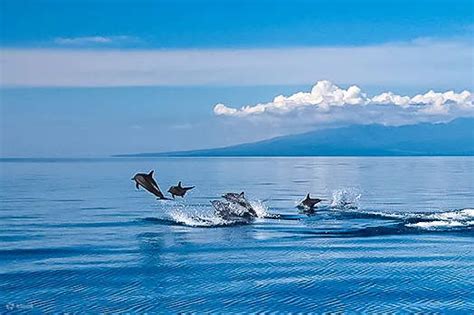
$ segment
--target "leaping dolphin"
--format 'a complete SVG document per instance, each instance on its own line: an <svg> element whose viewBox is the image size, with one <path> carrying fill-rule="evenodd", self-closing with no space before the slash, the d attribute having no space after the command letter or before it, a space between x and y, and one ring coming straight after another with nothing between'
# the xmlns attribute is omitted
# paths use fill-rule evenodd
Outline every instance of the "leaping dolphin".
<svg viewBox="0 0 474 315"><path fill-rule="evenodd" d="M153 170L148 173L149 174L142 173L138 173L131 179L135 181L137 190L141 186L154 195L160 199L169 199L164 196L156 182L153 177L154 172Z"/></svg>
<svg viewBox="0 0 474 315"><path fill-rule="evenodd" d="M247 222L253 219L255 216L251 215L248 210L237 204L226 201L214 200L211 203L215 210L215 214L225 220L229 220Z"/></svg>
<svg viewBox="0 0 474 315"><path fill-rule="evenodd" d="M248 211L251 216L256 217L257 217L257 214L255 210L249 202L245 197L243 192L239 193L241 194L235 193L227 193L222 196L224 199L232 203L237 204L244 208Z"/></svg>
<svg viewBox="0 0 474 315"><path fill-rule="evenodd" d="M323 199L315 198L311 198L309 193L308 193L305 199L300 202L297 206L297 208L304 210L310 210L312 211L314 209L315 205L322 201L323 201Z"/></svg>
<svg viewBox="0 0 474 315"><path fill-rule="evenodd" d="M192 189L196 186L182 187L181 181L179 181L177 186L171 186L168 190L168 191L172 196L174 200L175 196L181 196L183 199L187 191Z"/></svg>

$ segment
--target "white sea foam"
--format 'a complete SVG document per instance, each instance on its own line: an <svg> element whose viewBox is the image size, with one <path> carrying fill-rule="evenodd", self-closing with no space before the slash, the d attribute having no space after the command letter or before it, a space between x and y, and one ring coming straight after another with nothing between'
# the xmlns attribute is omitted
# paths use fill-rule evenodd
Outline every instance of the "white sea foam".
<svg viewBox="0 0 474 315"><path fill-rule="evenodd" d="M438 230L463 228L467 228L474 227L474 209L466 209L436 213L421 215L417 215L417 218L423 219L423 221L406 224L407 227L417 228L429 230Z"/></svg>
<svg viewBox="0 0 474 315"><path fill-rule="evenodd" d="M432 218L438 220L459 220L464 221L472 219L474 219L474 209L471 209L467 208L469 209L465 209L459 210L446 212L436 213L429 215L428 218Z"/></svg>
<svg viewBox="0 0 474 315"><path fill-rule="evenodd" d="M416 228L426 230L454 230L474 228L474 209L470 208L441 212L422 213L404 212L367 211L358 209L358 204L361 194L351 190L342 189L333 192L333 197L331 205L331 209L342 211L348 214L352 213L358 216L365 216L378 217L381 219L387 219L405 221L405 226L409 228Z"/></svg>
<svg viewBox="0 0 474 315"><path fill-rule="evenodd" d="M400 213L377 211L367 211L358 209L358 203L362 195L354 190L341 189L333 192L331 204L329 209L347 212L347 214L353 213L359 216L379 217L382 219L400 220L405 227L427 230L455 230L474 227L474 209L469 208L458 210L434 213L418 213L408 212ZM238 215L231 219L227 218L223 218L215 213L212 207L205 205L196 205L190 206L183 204L174 204L172 208L167 211L165 210L170 220L176 223L188 226L197 227L203 227L226 226L238 224L251 223L248 219L242 218L241 221ZM273 216L264 202L259 200L251 200L250 203L255 210L258 218L267 218Z"/></svg>
<svg viewBox="0 0 474 315"><path fill-rule="evenodd" d="M223 218L215 213L213 208L205 205L197 206L195 205L191 206L180 204L167 211L166 211L170 220L179 224L194 227L210 227L225 226L248 223L250 222L248 219L243 217L240 219L238 215L231 219ZM264 217L268 215L266 206L260 201L252 201L251 203L257 213L257 217ZM235 213L239 213L239 211L244 209L236 206Z"/></svg>
<svg viewBox="0 0 474 315"><path fill-rule="evenodd" d="M211 215L201 215L203 214L197 216L180 210L175 210L170 213L171 218L174 222L188 226L197 227L203 227L222 226L234 224L235 222L223 219L217 216Z"/></svg>
<svg viewBox="0 0 474 315"><path fill-rule="evenodd" d="M354 190L350 189L341 189L333 192L332 197L331 207L337 209L357 209L359 204L359 201L361 197L361 194Z"/></svg>
<svg viewBox="0 0 474 315"><path fill-rule="evenodd" d="M425 221L421 222L408 224L405 226L409 227L413 227L425 229L429 230L433 230L443 228L449 228L464 227L468 225L468 222L465 223L457 221Z"/></svg>

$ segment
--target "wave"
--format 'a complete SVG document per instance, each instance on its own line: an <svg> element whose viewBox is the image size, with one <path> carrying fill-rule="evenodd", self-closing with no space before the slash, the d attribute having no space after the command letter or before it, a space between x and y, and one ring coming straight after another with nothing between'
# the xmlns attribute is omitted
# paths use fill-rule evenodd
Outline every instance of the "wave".
<svg viewBox="0 0 474 315"><path fill-rule="evenodd" d="M399 221L403 227L414 229L434 231L448 231L470 229L474 228L474 209L469 208L439 212L397 212L373 211L359 210L359 202L362 195L354 190L341 189L333 192L331 205L325 209L337 210L345 213L348 219L352 218L381 219Z"/></svg>
<svg viewBox="0 0 474 315"><path fill-rule="evenodd" d="M326 236L369 236L389 234L395 234L416 233L425 231L429 232L466 231L474 230L474 209L465 209L435 213L386 213L378 211L350 210L338 210L328 208L311 217L313 227L318 227L314 234L320 234ZM168 213L165 217L157 218L149 218L145 220L167 225L181 225L191 227L203 227L207 228L220 227L226 227L251 224L255 219L240 218L224 219L208 211L200 212L195 209L191 211L181 208L176 208ZM293 216L265 214L260 217L264 219L295 220ZM334 230L334 221L341 222L340 227ZM329 219L332 224L326 229L325 220ZM304 216L296 220L307 220Z"/></svg>
<svg viewBox="0 0 474 315"><path fill-rule="evenodd" d="M330 209L335 212L345 219L349 221L357 219L364 219L373 221L380 220L385 221L385 223L379 223L379 225L374 227L380 230L385 228L396 229L398 233L422 231L468 231L474 229L474 209L469 208L439 212L406 212L394 213L379 211L373 211L350 209L351 210L337 209ZM390 220L389 224L386 223Z"/></svg>
<svg viewBox="0 0 474 315"><path fill-rule="evenodd" d="M240 217L224 218L215 214L214 208L210 205L205 204L189 205L182 203L171 203L165 201L160 203L160 207L164 215L158 218L147 218L147 221L156 221L165 224L174 224L195 227L215 227L248 224L252 223L255 219ZM361 195L351 190L338 190L334 192L330 207L337 209L357 209L359 200ZM266 203L261 200L249 200L249 202L257 214L257 218L264 219L276 219L285 218L285 216L279 214L271 213Z"/></svg>
<svg viewBox="0 0 474 315"><path fill-rule="evenodd" d="M467 208L459 210L436 213L408 216L407 221L418 220L418 222L408 222L404 225L411 228L416 228L428 230L449 230L470 229L474 228L474 209Z"/></svg>
<svg viewBox="0 0 474 315"><path fill-rule="evenodd" d="M362 195L355 190L347 189L333 191L332 198L328 205L317 207L315 212L304 216L296 214L290 218L288 215L272 213L266 203L260 200L249 200L250 203L257 213L257 218L239 217L224 218L216 214L214 208L209 204L199 204L187 205L183 203L160 203L162 217L152 219L162 224L179 225L194 227L220 227L250 224L257 219L306 220L311 222L311 226L316 229L318 233L342 235L355 233L361 235L413 233L424 231L458 231L474 229L474 209L470 208L440 212L389 212L385 211L360 209L359 204ZM339 227L334 230L334 224Z"/></svg>

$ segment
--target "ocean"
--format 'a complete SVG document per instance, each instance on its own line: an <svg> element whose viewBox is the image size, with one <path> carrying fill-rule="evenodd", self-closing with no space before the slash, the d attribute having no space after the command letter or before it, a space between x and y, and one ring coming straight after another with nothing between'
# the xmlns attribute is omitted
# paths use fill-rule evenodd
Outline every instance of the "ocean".
<svg viewBox="0 0 474 315"><path fill-rule="evenodd" d="M102 313L253 312L321 312L374 313L386 312L407 313L418 312L473 313L474 306L474 157L322 157L306 158L115 158L93 159L2 159L0 163L0 313L29 313L74 312ZM248 222L225 220L215 215L210 201L219 199L224 192L243 191L260 216ZM163 192L179 181L196 187L182 199L160 201L143 189L137 190L131 178L135 173L155 170L155 177ZM294 207L307 193L324 200L312 215L304 213Z"/></svg>

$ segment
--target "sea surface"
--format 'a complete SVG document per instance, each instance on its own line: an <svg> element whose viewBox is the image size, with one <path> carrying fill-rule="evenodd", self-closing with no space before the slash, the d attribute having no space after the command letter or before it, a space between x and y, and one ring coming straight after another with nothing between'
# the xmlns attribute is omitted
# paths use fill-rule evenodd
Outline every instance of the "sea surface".
<svg viewBox="0 0 474 315"><path fill-rule="evenodd" d="M104 313L249 312L394 312L398 313L429 312L473 314L474 308L474 157L392 157L322 158L160 158L54 159L30 160L2 159L0 163L0 313L100 312ZM225 220L215 216L210 201L218 199L225 192L244 192L260 216L249 222ZM163 192L181 180L185 186L196 185L184 199L159 201L142 189L136 190L131 178L137 172L152 171ZM325 199L313 215L304 213L294 207L309 191L311 196Z"/></svg>

